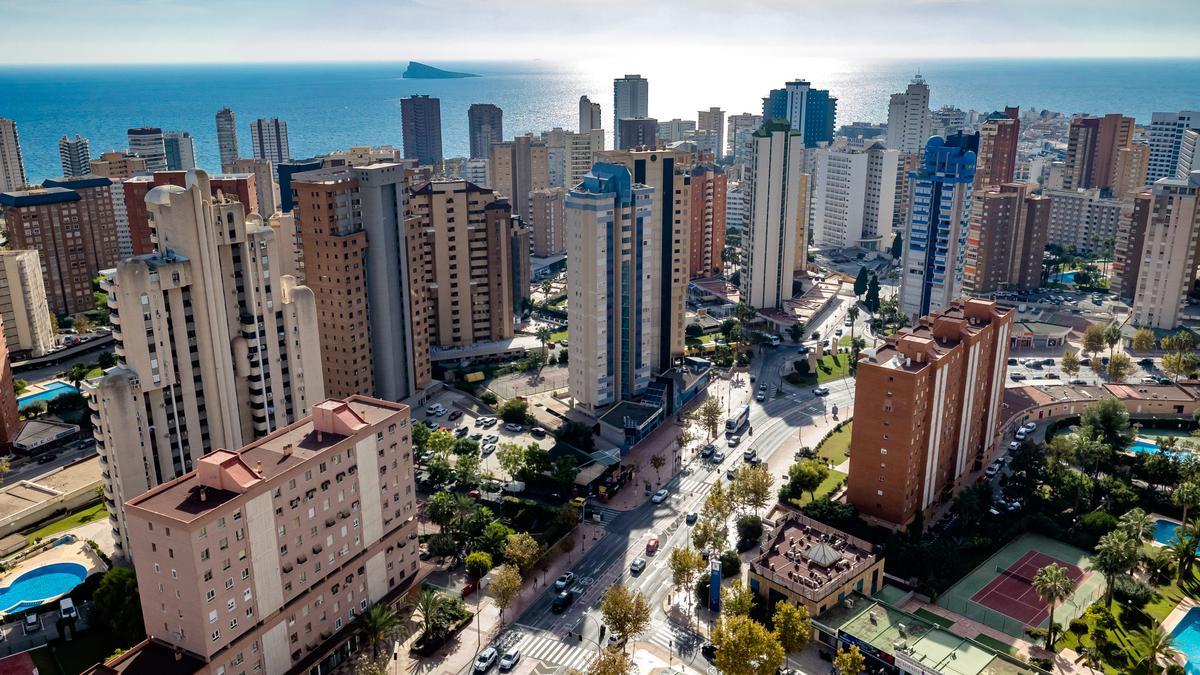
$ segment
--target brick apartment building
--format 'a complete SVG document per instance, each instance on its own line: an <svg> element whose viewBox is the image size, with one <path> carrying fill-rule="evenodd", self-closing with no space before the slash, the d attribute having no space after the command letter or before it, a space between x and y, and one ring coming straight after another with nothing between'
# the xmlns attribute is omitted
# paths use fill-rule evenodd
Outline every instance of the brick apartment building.
<svg viewBox="0 0 1200 675"><path fill-rule="evenodd" d="M939 505L948 501L963 484L963 478L996 453L1013 311L979 299L958 299L944 311L922 317L916 325L889 337L880 349L865 352L858 362L855 403L856 423L852 433L848 499L863 514L896 526L908 526L919 513L927 517Z"/></svg>

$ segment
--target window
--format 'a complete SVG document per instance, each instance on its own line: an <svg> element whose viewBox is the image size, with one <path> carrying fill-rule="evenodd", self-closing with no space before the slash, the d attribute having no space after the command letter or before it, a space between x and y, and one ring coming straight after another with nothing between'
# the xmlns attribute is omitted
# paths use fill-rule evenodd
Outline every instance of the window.
<svg viewBox="0 0 1200 675"><path fill-rule="evenodd" d="M214 643L220 639L220 635L219 630L214 630L211 635L211 639Z"/></svg>
<svg viewBox="0 0 1200 675"><path fill-rule="evenodd" d="M215 599L215 590L209 589L206 593L206 601L210 602Z"/></svg>
<svg viewBox="0 0 1200 675"><path fill-rule="evenodd" d="M209 620L210 624L217 622L217 610L210 610L209 616Z"/></svg>

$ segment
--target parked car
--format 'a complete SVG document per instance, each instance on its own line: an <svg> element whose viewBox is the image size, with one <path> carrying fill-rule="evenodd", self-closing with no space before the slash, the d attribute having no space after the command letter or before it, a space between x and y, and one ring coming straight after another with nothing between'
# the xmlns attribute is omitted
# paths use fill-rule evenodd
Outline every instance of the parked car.
<svg viewBox="0 0 1200 675"><path fill-rule="evenodd" d="M744 461L750 461L756 457L756 449L752 448L743 451L743 457Z"/></svg>
<svg viewBox="0 0 1200 675"><path fill-rule="evenodd" d="M506 672L512 670L520 660L521 655L518 649L511 649L504 654L500 659L499 668L500 672Z"/></svg>
<svg viewBox="0 0 1200 675"><path fill-rule="evenodd" d="M1074 379L1070 380L1069 384L1074 385L1086 385L1087 381L1079 378Z"/></svg>
<svg viewBox="0 0 1200 675"><path fill-rule="evenodd" d="M760 390L755 397L756 402L764 402L766 399L766 393Z"/></svg>
<svg viewBox="0 0 1200 675"><path fill-rule="evenodd" d="M646 565L646 561L640 557L631 562L630 569L631 573L636 575L641 573L645 569Z"/></svg>
<svg viewBox="0 0 1200 675"><path fill-rule="evenodd" d="M741 435L735 435L728 438L727 442L728 446L732 448L737 446L741 440Z"/></svg>
<svg viewBox="0 0 1200 675"><path fill-rule="evenodd" d="M462 438L467 436L469 431L467 427L458 427L453 431L454 435L458 438Z"/></svg>
<svg viewBox="0 0 1200 675"><path fill-rule="evenodd" d="M462 411L456 410L450 412L447 419L452 421L459 419L463 415Z"/></svg>
<svg viewBox="0 0 1200 675"><path fill-rule="evenodd" d="M710 443L703 447L700 454L702 458L706 458L710 457L715 451L715 447Z"/></svg>
<svg viewBox="0 0 1200 675"><path fill-rule="evenodd" d="M1020 446L1020 442L1016 441L1013 441L1008 444L1008 448L1010 451L1018 449Z"/></svg>
<svg viewBox="0 0 1200 675"><path fill-rule="evenodd" d="M521 425L513 423L508 423L503 426L507 430L514 433L520 433L524 431L524 427Z"/></svg>
<svg viewBox="0 0 1200 675"><path fill-rule="evenodd" d="M1027 432L1023 429L1018 429L1014 435L1014 438L1018 441L1023 441L1028 436Z"/></svg>
<svg viewBox="0 0 1200 675"><path fill-rule="evenodd" d="M487 673L495 663L498 657L497 650L493 647L489 647L480 653L475 662L474 670L478 673Z"/></svg>
<svg viewBox="0 0 1200 675"><path fill-rule="evenodd" d="M698 514L695 512L689 512L685 519L687 524L691 525L696 523L698 519Z"/></svg>
<svg viewBox="0 0 1200 675"><path fill-rule="evenodd" d="M659 504L666 500L670 493L665 489L661 489L654 493L650 501L655 504Z"/></svg>
<svg viewBox="0 0 1200 675"><path fill-rule="evenodd" d="M1016 372L1018 373L1011 373L1010 378L1014 381L1021 381L1026 379L1026 376L1022 373Z"/></svg>
<svg viewBox="0 0 1200 675"><path fill-rule="evenodd" d="M493 443L486 443L481 446L481 452L483 456L487 456L493 453L497 448L497 444Z"/></svg>
<svg viewBox="0 0 1200 675"><path fill-rule="evenodd" d="M812 393L816 396L826 396L830 393L829 389L823 386L820 386L813 388Z"/></svg>
<svg viewBox="0 0 1200 675"><path fill-rule="evenodd" d="M540 427L534 427L530 430L530 434L535 437L540 438L546 436L547 432L544 428Z"/></svg>

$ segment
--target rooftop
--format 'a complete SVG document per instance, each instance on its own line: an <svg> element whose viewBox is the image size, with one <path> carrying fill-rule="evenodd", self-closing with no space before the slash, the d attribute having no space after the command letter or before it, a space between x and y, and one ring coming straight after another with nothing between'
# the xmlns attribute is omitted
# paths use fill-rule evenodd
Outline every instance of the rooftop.
<svg viewBox="0 0 1200 675"><path fill-rule="evenodd" d="M0 193L0 205L17 208L46 205L76 201L80 201L81 197L76 191L59 187L52 187L48 188L37 188L26 190Z"/></svg>
<svg viewBox="0 0 1200 675"><path fill-rule="evenodd" d="M870 543L842 532L796 512L787 511L778 521L772 533L769 547L752 564L751 571L814 601L820 601L839 588L846 580L860 573L879 559Z"/></svg>
<svg viewBox="0 0 1200 675"><path fill-rule="evenodd" d="M173 648L147 638L124 653L101 664L96 665L85 671L86 675L191 675L204 669L205 664L197 658L182 652L177 654Z"/></svg>
<svg viewBox="0 0 1200 675"><path fill-rule="evenodd" d="M865 350L860 361L882 367L909 372L917 372L951 352L961 343L964 336L978 333L995 320L1011 314L1013 310L999 306L990 301L974 299L961 299L954 301L944 312L931 314L921 318L916 326L905 328L886 338L885 344L875 350Z"/></svg>
<svg viewBox="0 0 1200 675"><path fill-rule="evenodd" d="M661 412L661 407L648 404L629 401L621 401L608 410L600 419L603 422L619 429L628 427L625 421L627 417L634 428L639 428L651 420Z"/></svg>
<svg viewBox="0 0 1200 675"><path fill-rule="evenodd" d="M22 422L18 429L16 436L11 441L16 448L26 450L32 450L61 438L71 436L79 432L79 426L60 422L56 422L44 419L33 419Z"/></svg>

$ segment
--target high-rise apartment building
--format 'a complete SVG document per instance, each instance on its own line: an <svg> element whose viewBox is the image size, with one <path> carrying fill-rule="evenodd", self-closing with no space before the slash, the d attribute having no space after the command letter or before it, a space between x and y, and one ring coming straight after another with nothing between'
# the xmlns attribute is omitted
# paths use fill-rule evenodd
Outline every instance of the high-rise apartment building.
<svg viewBox="0 0 1200 675"><path fill-rule="evenodd" d="M1200 110L1187 110L1176 112L1153 112L1147 136L1147 143L1150 149L1147 178L1149 184L1165 177L1187 178L1187 174L1181 175L1176 173L1184 133L1191 129L1200 129Z"/></svg>
<svg viewBox="0 0 1200 675"><path fill-rule="evenodd" d="M585 133L566 133L564 137L565 146L562 188L569 189L580 183L589 171L598 153L604 151L605 145L605 139L604 130L597 128Z"/></svg>
<svg viewBox="0 0 1200 675"><path fill-rule="evenodd" d="M358 631L356 618L373 605L385 603L407 590L418 569L416 504L409 407L364 397L319 402L309 415L255 443L218 450L196 461L194 470L129 501L126 507L142 612L149 640L91 672L260 673L333 672L352 650Z"/></svg>
<svg viewBox="0 0 1200 675"><path fill-rule="evenodd" d="M547 144L531 135L515 136L512 141L496 143L491 146L488 168L489 174L488 184L494 190L508 199L514 213L527 222L530 218L529 192L549 188L549 160Z"/></svg>
<svg viewBox="0 0 1200 675"><path fill-rule="evenodd" d="M630 172L633 182L651 188L650 220L646 222L640 239L646 248L644 252L643 272L647 278L641 283L649 291L653 320L646 330L650 341L650 367L655 375L673 366L675 359L684 355L685 333L686 293L689 280L691 187L690 155L682 150L629 150L600 152L599 161L625 166Z"/></svg>
<svg viewBox="0 0 1200 675"><path fill-rule="evenodd" d="M278 187L281 211L287 213L291 212L295 209L296 199L291 182L294 175L314 171L322 168L327 165L325 161L319 158L313 158L306 160L296 160L275 165L275 170L278 177Z"/></svg>
<svg viewBox="0 0 1200 675"><path fill-rule="evenodd" d="M591 102L588 96L582 95L579 102L579 121L578 130L580 134L585 133L595 130L599 130L603 128L601 113L601 105L598 103Z"/></svg>
<svg viewBox="0 0 1200 675"><path fill-rule="evenodd" d="M1080 189L1076 190L1046 189L1042 193L1051 199L1051 211L1047 244L1052 244L1073 251L1076 255L1095 256L1109 253L1116 238L1123 214L1128 214L1130 206L1129 201L1104 197L1099 189Z"/></svg>
<svg viewBox="0 0 1200 675"><path fill-rule="evenodd" d="M1150 148L1145 144L1135 143L1129 146L1118 149L1114 164L1111 190L1113 198L1122 199L1130 199L1147 186L1148 161L1151 153Z"/></svg>
<svg viewBox="0 0 1200 675"><path fill-rule="evenodd" d="M1200 129L1190 129L1183 132L1181 136L1181 142L1175 174L1175 178L1185 178L1195 171L1200 171Z"/></svg>
<svg viewBox="0 0 1200 675"><path fill-rule="evenodd" d="M289 182L296 201L294 215L301 238L305 279L316 297L327 394L341 397L369 392L388 400L404 400L431 382L427 316L409 272L412 262L407 252L405 228L407 180L403 164L382 164L366 167L333 167L292 175Z"/></svg>
<svg viewBox="0 0 1200 675"><path fill-rule="evenodd" d="M54 347L54 333L44 285L39 253L35 250L2 250L0 254L0 314L3 320L4 338L9 355L19 354L25 357L41 357Z"/></svg>
<svg viewBox="0 0 1200 675"><path fill-rule="evenodd" d="M532 288L531 240L532 232L528 224L517 218L510 215L508 225L509 232L511 273L509 284L512 294L512 308L514 315L514 322L527 306L531 306ZM497 204L491 210L500 211L501 207Z"/></svg>
<svg viewBox="0 0 1200 675"><path fill-rule="evenodd" d="M1146 232L1155 208L1155 199L1152 189L1148 188L1133 196L1131 209L1122 215L1115 239L1110 290L1127 303L1132 303L1136 291L1141 265Z"/></svg>
<svg viewBox="0 0 1200 675"><path fill-rule="evenodd" d="M28 184L24 166L17 125L13 119L0 118L0 192L8 192L22 190Z"/></svg>
<svg viewBox="0 0 1200 675"><path fill-rule="evenodd" d="M235 447L289 426L325 397L313 293L276 269L279 244L272 229L256 218L247 220L241 203L214 199L205 173L196 169L186 173L186 187L167 185L153 188L146 200L161 251L124 260L105 282L121 366L109 371L92 390L91 405L99 420L94 431L103 466L105 495L119 553L129 555L130 531L126 523L125 502L192 470L200 457L219 448Z"/></svg>
<svg viewBox="0 0 1200 675"><path fill-rule="evenodd" d="M617 127L619 134L619 140L614 147L619 150L642 148L652 148L657 147L658 143L657 133L658 123L655 118L623 118L617 121Z"/></svg>
<svg viewBox="0 0 1200 675"><path fill-rule="evenodd" d="M641 119L648 118L648 81L644 78L637 74L627 74L622 78L614 78L614 99L613 114L614 148L619 149L631 147L623 142L620 121L624 119Z"/></svg>
<svg viewBox="0 0 1200 675"><path fill-rule="evenodd" d="M275 173L272 161L261 159L235 159L229 166L226 173L243 174L253 174L258 212L265 220L280 209L280 196L278 186L275 181Z"/></svg>
<svg viewBox="0 0 1200 675"><path fill-rule="evenodd" d="M1109 114L1102 117L1077 117L1071 120L1063 177L1063 189L1092 188L1110 189L1114 181L1114 171L1118 150L1132 144L1135 127L1135 119L1117 114Z"/></svg>
<svg viewBox="0 0 1200 675"><path fill-rule="evenodd" d="M408 217L405 227L410 289L414 296L414 304L426 318L427 345L441 348L468 345L512 338L514 330L511 206L494 192L461 180L431 180L408 194Z"/></svg>
<svg viewBox="0 0 1200 675"><path fill-rule="evenodd" d="M167 170L166 153L163 131L159 128L151 127L129 128L127 134L130 154L140 157L145 161L146 170L151 172Z"/></svg>
<svg viewBox="0 0 1200 675"><path fill-rule="evenodd" d="M726 205L726 226L727 232L734 232L741 233L746 226L747 202L746 185L742 182L731 182L727 184Z"/></svg>
<svg viewBox="0 0 1200 675"><path fill-rule="evenodd" d="M12 360L5 336L7 332L7 327L0 327L0 358L0 446L7 454L11 442L16 435L20 424L19 410L12 369Z"/></svg>
<svg viewBox="0 0 1200 675"><path fill-rule="evenodd" d="M143 175L148 173L144 159L135 155L114 151L110 151L101 154L100 159L90 160L90 167L87 173L108 178L116 183L138 175Z"/></svg>
<svg viewBox="0 0 1200 675"><path fill-rule="evenodd" d="M239 157L236 116L232 109L225 107L216 112L216 125L218 148L222 172L236 171L233 164Z"/></svg>
<svg viewBox="0 0 1200 675"><path fill-rule="evenodd" d="M661 308L648 283L654 260L654 225L650 211L655 189L633 181L633 176L625 166L598 162L582 182L568 193L566 200L568 264L568 322L578 331L572 335L572 351L585 357L570 359L568 388L575 405L590 413L643 393L650 382L653 342L647 330L660 318L654 309Z"/></svg>
<svg viewBox="0 0 1200 675"><path fill-rule="evenodd" d="M947 502L966 484L965 478L978 466L989 463L998 452L1007 359L1014 311L977 299L955 299L941 312L922 317L914 326L887 337L881 348L865 351L858 360L855 402L856 420L852 434L847 498L862 514L894 526L906 527L920 514L928 517L936 506Z"/></svg>
<svg viewBox="0 0 1200 675"><path fill-rule="evenodd" d="M931 135L931 117L929 107L930 90L924 79L918 73L908 85L905 92L892 94L889 101L887 128L886 147L896 150L903 154L920 154L924 149L927 141Z"/></svg>
<svg viewBox="0 0 1200 675"><path fill-rule="evenodd" d="M746 225L742 235L743 265L741 284L742 300L757 309L782 307L784 301L792 297L794 273L797 267L796 251L807 249L807 243L801 244L798 238L806 236L808 218L807 195L807 176L804 172L804 138L801 132L777 118L768 122L754 134L753 154L747 172L747 210Z"/></svg>
<svg viewBox="0 0 1200 675"><path fill-rule="evenodd" d="M715 158L720 159L725 150L726 145L725 140L725 112L719 107L711 107L707 110L698 111L698 116L696 130L714 132L716 136L715 143Z"/></svg>
<svg viewBox="0 0 1200 675"><path fill-rule="evenodd" d="M146 255L156 250L156 243L145 198L153 188L162 185L176 185L183 188L186 184L186 172L160 172L149 175L139 175L123 181L122 188L129 238L130 255Z"/></svg>
<svg viewBox="0 0 1200 675"><path fill-rule="evenodd" d="M898 165L898 151L886 148L876 141L870 148L862 151L825 149L816 150L816 167L813 177L812 214L813 235L816 245L826 250L851 247L877 251L886 250L891 243Z"/></svg>
<svg viewBox="0 0 1200 675"><path fill-rule="evenodd" d="M964 287L967 292L978 294L1007 290L1026 290L1040 287L1043 257L1050 218L1051 199L1033 193L1034 183L1006 183L974 191L973 202L964 272Z"/></svg>
<svg viewBox="0 0 1200 675"><path fill-rule="evenodd" d="M778 119L787 119L792 129L802 132L805 147L814 148L833 140L836 127L836 113L837 99L826 90L814 89L809 81L795 80L786 83L784 88L771 90L768 96L763 99L763 121L768 122Z"/></svg>
<svg viewBox="0 0 1200 675"><path fill-rule="evenodd" d="M1019 107L1006 107L1003 112L997 112L988 116L981 127L975 184L975 190L982 190L988 187L1009 183L1013 181L1017 160L1017 150L1020 133Z"/></svg>
<svg viewBox="0 0 1200 675"><path fill-rule="evenodd" d="M493 144L499 143L504 140L503 125L503 111L495 104L475 103L468 108L468 125L470 149L470 157L476 159L487 159Z"/></svg>
<svg viewBox="0 0 1200 675"><path fill-rule="evenodd" d="M728 119L727 140L728 145L727 154L732 156L735 164L743 165L748 163L752 154L753 144L753 134L763 125L763 116L747 113L736 115L730 115Z"/></svg>
<svg viewBox="0 0 1200 675"><path fill-rule="evenodd" d="M936 135L928 140L920 168L910 175L910 194L901 270L900 308L912 318L941 311L962 294L964 269L969 227L979 134L959 134L945 138Z"/></svg>
<svg viewBox="0 0 1200 675"><path fill-rule="evenodd" d="M87 138L76 135L73 139L63 135L58 142L59 154L64 177L77 177L87 175L90 171L90 145Z"/></svg>
<svg viewBox="0 0 1200 675"><path fill-rule="evenodd" d="M697 164L691 171L690 237L689 278L721 276L723 270L723 253L725 245L726 219L727 178L723 169L714 163Z"/></svg>
<svg viewBox="0 0 1200 675"><path fill-rule="evenodd" d="M418 160L421 165L438 165L442 160L442 134L440 110L440 99L426 95L415 95L401 99L401 116L404 153L405 158Z"/></svg>
<svg viewBox="0 0 1200 675"><path fill-rule="evenodd" d="M265 119L261 118L255 120L251 125L251 140L254 159L268 160L276 164L290 160L290 146L288 136L288 127L286 122L277 118Z"/></svg>
<svg viewBox="0 0 1200 675"><path fill-rule="evenodd" d="M656 135L657 141L665 145L683 140L695 132L697 123L693 120L685 120L678 118L670 120L657 122L657 126Z"/></svg>
<svg viewBox="0 0 1200 675"><path fill-rule="evenodd" d="M87 177L46 181L42 188L0 194L0 202L7 225L9 245L15 250L29 249L38 251L43 268L43 281L50 310L58 315L72 315L93 309L92 280L100 270L113 266L118 259L119 249L109 179L87 175Z"/></svg>
<svg viewBox="0 0 1200 675"><path fill-rule="evenodd" d="M564 254L566 250L565 239L565 221L564 204L566 192L565 188L550 188L530 192L530 208L531 244L533 256L546 257Z"/></svg>
<svg viewBox="0 0 1200 675"><path fill-rule="evenodd" d="M1144 231L1136 288L1133 296L1131 321L1134 325L1169 330L1178 327L1181 322L1181 311L1196 280L1198 248L1197 244L1200 233L1200 172L1194 172L1186 179L1166 178L1156 181L1153 188L1153 210Z"/></svg>
<svg viewBox="0 0 1200 675"><path fill-rule="evenodd" d="M194 140L190 133L185 131L167 131L163 133L164 148L167 166L167 170L177 171L197 168Z"/></svg>

